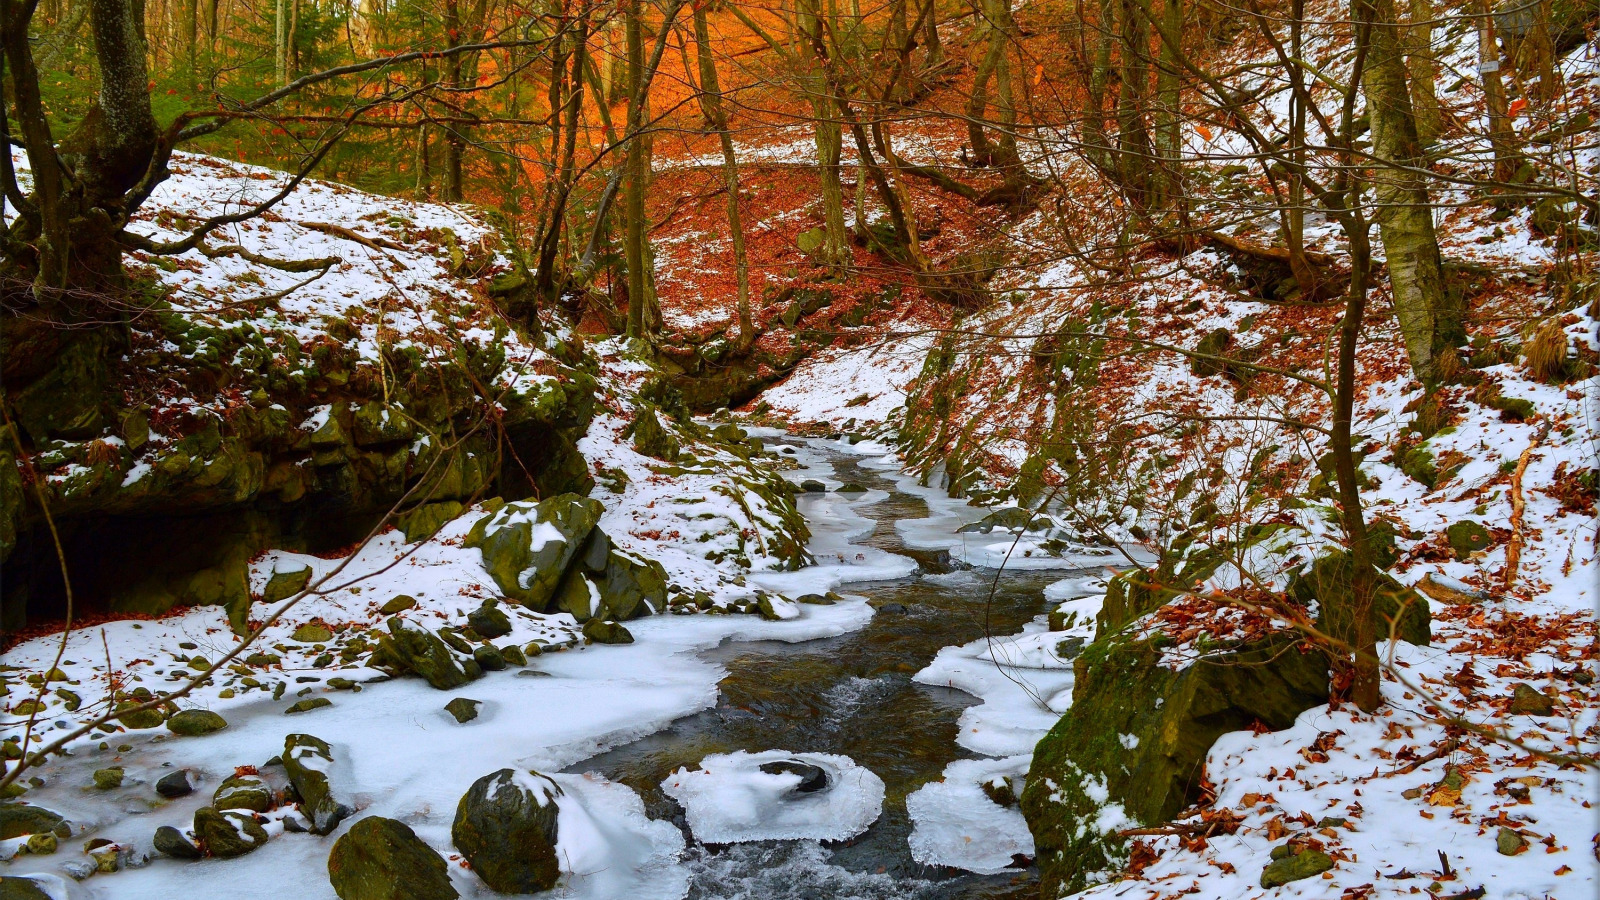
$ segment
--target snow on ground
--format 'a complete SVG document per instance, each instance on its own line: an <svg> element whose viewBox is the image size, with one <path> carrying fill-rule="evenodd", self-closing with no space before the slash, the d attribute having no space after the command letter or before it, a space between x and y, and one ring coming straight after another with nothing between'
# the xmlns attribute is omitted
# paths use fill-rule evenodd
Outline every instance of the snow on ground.
<svg viewBox="0 0 1600 900"><path fill-rule="evenodd" d="M802 361L785 380L766 390L760 397L788 421L799 423L826 422L835 428L849 430L882 424L904 404L906 387L916 377L933 342L931 336L917 335L872 343L858 348L824 350Z"/></svg>
<svg viewBox="0 0 1600 900"><path fill-rule="evenodd" d="M662 781L662 790L684 807L691 832L699 842L716 844L771 840L847 840L865 831L881 814L885 787L880 777L845 756L774 750L754 753L743 751L705 756L696 769L681 768ZM820 770L827 784L811 791L801 775L791 771L771 772L762 769L774 763L797 763Z"/></svg>

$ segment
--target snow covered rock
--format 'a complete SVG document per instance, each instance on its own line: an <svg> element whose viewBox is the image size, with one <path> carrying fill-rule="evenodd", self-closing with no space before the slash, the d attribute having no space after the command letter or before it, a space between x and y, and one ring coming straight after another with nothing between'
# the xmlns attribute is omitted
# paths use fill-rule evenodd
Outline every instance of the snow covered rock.
<svg viewBox="0 0 1600 900"><path fill-rule="evenodd" d="M563 793L553 780L537 772L525 772L507 768L479 778L460 800L452 829L452 840L482 880L494 891L505 893L530 893L550 889L561 875L557 851L559 807L555 800Z"/></svg>
<svg viewBox="0 0 1600 900"><path fill-rule="evenodd" d="M626 551L617 546L602 528L595 528L560 587L557 604L559 609L572 615L581 623L593 617L623 621L663 611L667 604L667 576L660 563Z"/></svg>
<svg viewBox="0 0 1600 900"><path fill-rule="evenodd" d="M210 807L203 807L196 811L194 819L194 830L210 856L227 859L245 855L258 849L268 841L268 834L248 811L220 811Z"/></svg>
<svg viewBox="0 0 1600 900"><path fill-rule="evenodd" d="M178 828L163 825L157 828L152 841L154 848L164 855L177 859L201 859L202 853Z"/></svg>
<svg viewBox="0 0 1600 900"><path fill-rule="evenodd" d="M506 504L492 514L479 520L467 535L465 546L479 548L486 568L505 595L538 612L546 611L566 570L604 511L600 502L572 494L563 494L538 502L516 502Z"/></svg>
<svg viewBox="0 0 1600 900"><path fill-rule="evenodd" d="M282 760L291 784L300 798L302 811L311 822L311 832L324 836L334 830L340 822L350 814L351 810L335 798L328 772L333 763L332 750L326 742L308 734L291 734L286 737Z"/></svg>
<svg viewBox="0 0 1600 900"><path fill-rule="evenodd" d="M407 825L393 819L370 816L359 821L336 841L328 859L328 872L331 884L340 900L454 900L460 895L451 884L446 862Z"/></svg>
<svg viewBox="0 0 1600 900"><path fill-rule="evenodd" d="M683 767L662 782L663 791L684 806L690 830L700 842L717 844L767 840L845 840L863 832L880 816L885 788L880 777L843 756L775 750L758 753L739 752L707 756L695 772ZM812 769L820 770L827 787L802 790L817 783Z"/></svg>
<svg viewBox="0 0 1600 900"><path fill-rule="evenodd" d="M1032 858L1035 845L1022 814L1017 808L1012 782L1020 779L1027 766L1027 756L996 759L955 760L945 770L943 780L926 784L906 797L907 810L914 824L909 843L913 858L921 864L950 866L984 874L997 874L1017 867L1018 856Z"/></svg>
<svg viewBox="0 0 1600 900"><path fill-rule="evenodd" d="M370 664L376 667L389 667L418 675L428 681L431 687L441 690L451 690L471 681L482 673L475 661L469 666L462 660L458 659L443 639L423 627L396 616L388 620L389 635L380 638L378 648L374 653Z"/></svg>
<svg viewBox="0 0 1600 900"><path fill-rule="evenodd" d="M0 876L0 896L8 900L54 900L51 894L47 892L40 886L39 882L31 878L11 876Z"/></svg>
<svg viewBox="0 0 1600 900"><path fill-rule="evenodd" d="M52 832L62 837L71 836L71 827L62 816L48 809L21 803L7 802L0 804L0 840L7 840L31 834Z"/></svg>

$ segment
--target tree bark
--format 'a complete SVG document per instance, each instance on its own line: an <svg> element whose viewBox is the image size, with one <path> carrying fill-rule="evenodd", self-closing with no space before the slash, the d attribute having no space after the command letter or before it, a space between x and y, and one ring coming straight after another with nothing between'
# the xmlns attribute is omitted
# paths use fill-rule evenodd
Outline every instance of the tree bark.
<svg viewBox="0 0 1600 900"><path fill-rule="evenodd" d="M848 269L852 258L843 213L843 190L841 178L842 130L831 94L832 84L818 69L820 61L815 48L822 39L824 22L818 0L801 0L796 19L800 47L799 58L805 70L802 80L803 89L810 95L819 180L823 203L824 241L817 254L820 262L841 277Z"/></svg>
<svg viewBox="0 0 1600 900"><path fill-rule="evenodd" d="M1436 88L1437 70L1433 47L1433 29L1434 9L1432 0L1409 0L1409 24L1405 31L1407 43L1407 67L1414 98L1414 103L1419 141L1424 148L1431 147L1442 133L1443 119Z"/></svg>
<svg viewBox="0 0 1600 900"><path fill-rule="evenodd" d="M1371 177L1377 209L1376 216L1387 260L1395 310L1413 373L1430 390L1437 382L1434 362L1438 332L1438 316L1445 308L1440 253L1434 227L1431 204L1423 172L1426 162L1417 133L1416 121L1407 86L1404 47L1394 12L1394 0L1352 0L1352 17L1356 25L1357 42L1367 42L1367 63L1362 85L1370 118L1373 156L1377 159Z"/></svg>
<svg viewBox="0 0 1600 900"><path fill-rule="evenodd" d="M628 147L625 158L624 241L629 303L626 334L630 337L643 337L647 327L647 297L650 281L646 274L645 194L648 180L647 156L639 133L643 123L643 5L640 0L627 0L625 13L626 75L629 100L628 121Z"/></svg>
<svg viewBox="0 0 1600 900"><path fill-rule="evenodd" d="M1494 176L1496 181L1511 182L1515 177L1519 162L1514 133L1510 125L1505 91L1500 70L1502 62L1495 32L1495 23L1489 0L1478 0L1477 9L1479 20L1479 73L1485 97L1486 110L1489 123L1489 135L1495 163Z"/></svg>
<svg viewBox="0 0 1600 900"><path fill-rule="evenodd" d="M739 337L736 345L742 352L753 344L755 336L750 300L750 286L744 234L739 206L738 171L733 142L722 100L722 94L715 60L712 54L708 19L705 4L697 4L693 16L700 83L701 107L707 122L718 134L723 156L723 168L730 233L735 265Z"/></svg>

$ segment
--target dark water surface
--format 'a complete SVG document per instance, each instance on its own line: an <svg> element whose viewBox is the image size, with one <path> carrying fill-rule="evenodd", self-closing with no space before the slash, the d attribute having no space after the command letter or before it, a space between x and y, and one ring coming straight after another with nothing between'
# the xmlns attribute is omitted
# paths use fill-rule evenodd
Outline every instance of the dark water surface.
<svg viewBox="0 0 1600 900"><path fill-rule="evenodd" d="M1062 574L1003 573L989 598L994 572L977 570L927 580L920 575L894 581L851 584L843 590L868 596L878 612L866 627L841 636L800 643L730 642L704 655L727 669L716 707L679 720L666 730L571 767L574 772L598 771L639 791L652 817L684 822L681 808L660 791L660 782L679 767L695 767L707 754L775 749L845 755L877 774L887 786L883 814L866 833L848 843L823 845L805 841L770 841L706 848L690 840L691 898L709 900L952 898L1033 898L1038 892L1031 868L1012 875L982 876L915 863L906 844L911 828L904 797L927 782L938 780L947 762L970 755L955 744L958 716L977 700L963 692L911 682L944 646L969 642L990 634L1013 634L1045 609L1042 588ZM915 557L928 575L950 571L939 555L906 550L892 524L898 519L926 517L928 508L922 499L896 491L893 481L847 457L831 459L839 479L891 492L888 499L855 510L879 523L860 543Z"/></svg>

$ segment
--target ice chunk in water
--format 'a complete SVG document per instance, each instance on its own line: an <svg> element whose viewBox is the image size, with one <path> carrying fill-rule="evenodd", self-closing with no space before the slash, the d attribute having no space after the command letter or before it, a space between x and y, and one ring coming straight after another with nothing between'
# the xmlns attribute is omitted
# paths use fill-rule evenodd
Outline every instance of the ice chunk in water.
<svg viewBox="0 0 1600 900"><path fill-rule="evenodd" d="M1018 779L1027 773L1031 756L1023 755L999 759L970 759L953 761L945 768L943 781L930 783L907 796L907 810L914 823L909 843L913 858L919 863L955 867L982 874L999 874L1014 867L1016 854L1031 858L1035 847L1026 822L1016 805L1001 806L984 791L982 784L993 783L997 793L1010 789L1004 779Z"/></svg>
<svg viewBox="0 0 1600 900"><path fill-rule="evenodd" d="M694 838L705 843L732 843L767 840L843 840L864 832L880 815L885 791L881 778L843 756L775 750L757 753L740 752L707 756L696 771L681 767L661 784L664 792L684 806ZM803 764L786 768L817 767L826 777L826 789L802 791L803 775L770 764L788 762Z"/></svg>

